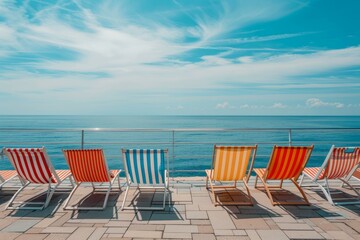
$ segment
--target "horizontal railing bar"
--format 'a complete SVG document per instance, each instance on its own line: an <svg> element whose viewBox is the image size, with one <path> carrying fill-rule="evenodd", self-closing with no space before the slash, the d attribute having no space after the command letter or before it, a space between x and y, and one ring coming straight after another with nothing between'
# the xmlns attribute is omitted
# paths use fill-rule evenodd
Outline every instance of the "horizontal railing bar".
<svg viewBox="0 0 360 240"><path fill-rule="evenodd" d="M347 131L360 130L360 128L163 128L165 129L159 128L0 128L0 131L43 131L48 132L46 131L59 132L77 132L81 133L81 131L94 132L218 132L218 131L222 132L245 131L288 131L290 130L295 131L299 130L300 131L321 131L326 130L326 131L330 130L335 131Z"/></svg>

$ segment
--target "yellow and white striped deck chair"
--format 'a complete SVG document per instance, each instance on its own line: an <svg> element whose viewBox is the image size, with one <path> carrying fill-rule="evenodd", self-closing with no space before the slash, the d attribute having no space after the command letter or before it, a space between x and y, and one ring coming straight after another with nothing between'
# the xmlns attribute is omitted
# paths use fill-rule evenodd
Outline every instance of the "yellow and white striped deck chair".
<svg viewBox="0 0 360 240"><path fill-rule="evenodd" d="M256 155L257 145L253 146L218 146L214 145L212 168L209 170L205 170L207 175L206 184L207 190L209 181L213 200L215 206L220 205L253 205L252 198L247 184L253 167L254 161ZM215 194L215 189L220 188L225 189L230 188L235 189L236 187L237 181L242 181L246 189L248 196L250 200L245 202L239 202L235 201L227 202L221 202L217 201ZM234 185L218 185L216 186L212 183L217 181L218 182L234 182Z"/></svg>

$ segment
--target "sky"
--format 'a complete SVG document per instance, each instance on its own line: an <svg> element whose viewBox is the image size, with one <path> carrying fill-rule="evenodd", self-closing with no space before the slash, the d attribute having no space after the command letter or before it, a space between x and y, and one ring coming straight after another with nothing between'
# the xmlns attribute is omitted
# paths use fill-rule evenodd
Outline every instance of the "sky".
<svg viewBox="0 0 360 240"><path fill-rule="evenodd" d="M0 5L0 100L1 114L86 115L360 115L360 0L332 0L224 0L220 1L200 0L106 0L102 1L94 0L1 0Z"/></svg>

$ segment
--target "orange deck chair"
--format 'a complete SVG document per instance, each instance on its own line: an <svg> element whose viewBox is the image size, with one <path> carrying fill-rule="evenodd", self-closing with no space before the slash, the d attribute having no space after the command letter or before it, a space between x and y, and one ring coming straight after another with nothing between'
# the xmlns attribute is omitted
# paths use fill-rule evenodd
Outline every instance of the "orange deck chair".
<svg viewBox="0 0 360 240"><path fill-rule="evenodd" d="M5 184L12 179L17 176L17 174L16 170L0 170L0 190L1 190L4 184Z"/></svg>
<svg viewBox="0 0 360 240"><path fill-rule="evenodd" d="M265 189L268 195L272 205L310 205L310 204L305 194L298 184L297 181L300 175L309 159L313 149L313 145L311 146L277 146L275 145L272 152L267 168L258 168L253 170L256 172L255 188L260 189ZM290 202L292 201L274 201L270 189L282 189L282 185L284 180L291 180L300 192L303 197L304 201ZM271 186L266 182L269 180L280 180L280 186ZM258 186L257 183L259 177L262 182L264 186Z"/></svg>
<svg viewBox="0 0 360 240"><path fill-rule="evenodd" d="M206 183L206 188L209 189L208 184L210 181L210 187L212 195L212 199L215 206L220 205L253 205L252 198L247 184L253 167L254 161L256 155L257 145L253 146L218 146L214 145L212 168L208 170L205 170L207 176ZM248 196L250 200L246 202L238 202L234 201L230 202L220 202L216 200L215 189L221 188L222 189L232 188L232 189L236 188L237 181L242 181L246 189ZM216 181L223 182L234 182L232 186L221 185L216 186L212 183Z"/></svg>
<svg viewBox="0 0 360 240"><path fill-rule="evenodd" d="M87 149L85 150L63 150L64 155L69 167L75 181L76 185L65 202L64 207L65 210L104 210L107 204L109 195L116 178L118 181L120 191L121 189L119 175L122 170L113 170L109 171L105 157L102 149ZM68 206L70 200L73 195L81 183L91 183L93 188L93 194L96 190L98 192L105 189L106 193L104 201L102 207L94 207ZM109 185L105 188L102 186L95 186L95 182L97 184L106 183Z"/></svg>
<svg viewBox="0 0 360 240"><path fill-rule="evenodd" d="M23 186L16 192L7 205L5 209L22 209L41 210L47 207L55 191L58 187L66 178L70 177L70 183L73 185L71 178L71 174L69 170L55 170L44 147L40 148L4 148L3 151L14 167ZM30 200L23 202L14 202L15 199L20 192L31 183L40 184L44 184L48 185L47 196L45 202L35 202ZM32 205L40 205L38 207Z"/></svg>
<svg viewBox="0 0 360 240"><path fill-rule="evenodd" d="M318 167L305 168L301 179L300 184L301 185L305 176L309 177L311 181L317 184L323 192L329 202L333 205L337 205L360 204L360 194L348 181L351 176L360 164L360 147L336 147L333 145L330 150L322 166ZM343 184L348 185L358 196L355 202L354 199L333 199L330 189L329 185L328 180L341 180Z"/></svg>

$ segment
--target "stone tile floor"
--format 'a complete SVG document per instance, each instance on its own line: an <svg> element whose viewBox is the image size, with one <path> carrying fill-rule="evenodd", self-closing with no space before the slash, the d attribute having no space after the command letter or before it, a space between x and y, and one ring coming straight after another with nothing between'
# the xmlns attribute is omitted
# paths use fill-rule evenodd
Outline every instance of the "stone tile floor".
<svg viewBox="0 0 360 240"><path fill-rule="evenodd" d="M251 187L251 192L255 206L221 206L215 207L212 203L209 193L205 188L203 179L182 179L172 180L170 197L171 205L164 211L148 211L120 210L124 192L118 191L110 195L108 207L103 211L64 211L61 205L69 193L61 193L55 194L49 207L42 211L20 210L14 211L4 210L5 205L15 191L4 188L0 193L0 239L24 239L28 240L37 239L93 239L203 239L207 240L218 239L249 239L258 240L273 239L277 240L288 239L360 239L360 205L337 207L330 205L325 199L317 187L305 187L305 191L312 205L308 206L272 206L266 194ZM162 192L158 191L146 190L136 194L134 190L129 193L129 203L132 199L138 206L158 205L162 203ZM217 196L222 201L245 199L242 189L235 191L218 191ZM292 200L298 197L298 193L292 185L285 184L286 191L280 191L275 194L276 198L283 200ZM37 194L43 192L44 188L33 185L18 198L28 199ZM100 205L105 195L95 194L87 197L82 205ZM92 188L84 186L76 193L73 204L82 199L90 192ZM339 183L334 183L334 187L346 196L352 192L347 189L339 188ZM249 186L254 186L252 181Z"/></svg>

